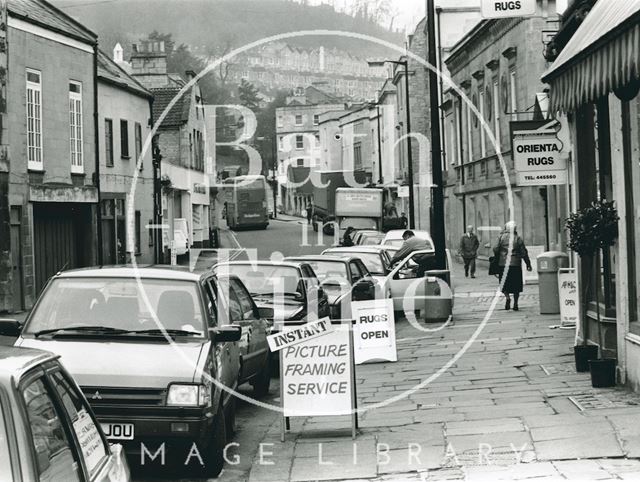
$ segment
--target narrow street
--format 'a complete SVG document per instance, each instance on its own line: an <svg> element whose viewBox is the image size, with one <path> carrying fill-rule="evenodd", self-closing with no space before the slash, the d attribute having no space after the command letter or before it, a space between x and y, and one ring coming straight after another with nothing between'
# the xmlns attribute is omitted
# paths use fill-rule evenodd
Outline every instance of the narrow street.
<svg viewBox="0 0 640 482"><path fill-rule="evenodd" d="M405 320L396 320L398 362L357 366L356 370L358 407L377 406L360 416L358 437L351 440L348 417L313 417L293 420L285 442L280 443L280 420L276 412L242 402L238 404L238 431L231 441L237 443L228 453L229 462L218 480L225 481L399 480L408 481L437 480L633 480L640 476L640 441L632 428L640 413L640 397L620 388L592 389L588 373L575 373L572 350L573 330L558 330L555 315L538 315L538 285L525 286L519 313L504 310L500 301L482 330L477 332L492 303L496 282L481 267L476 280L465 278L460 264L453 269L456 294L453 323L444 328L422 324L423 332ZM300 221L274 221L260 237L259 253L262 257L282 247L285 255L299 252L294 236L300 232ZM138 482L169 480L197 481L178 469L158 477L141 473ZM424 382L459 355L461 348L477 334L465 353L429 383ZM238 240L247 248L255 235L254 230L236 233ZM279 404L279 383L274 379L268 401ZM594 426L598 428L598 443L592 439Z"/></svg>

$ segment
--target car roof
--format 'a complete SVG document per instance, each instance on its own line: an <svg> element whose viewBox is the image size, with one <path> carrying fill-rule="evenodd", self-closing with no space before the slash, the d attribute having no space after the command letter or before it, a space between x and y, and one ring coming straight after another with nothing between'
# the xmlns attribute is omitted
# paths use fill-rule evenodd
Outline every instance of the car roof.
<svg viewBox="0 0 640 482"><path fill-rule="evenodd" d="M335 261L346 263L351 260L355 260L359 258L355 257L331 257L320 255L313 255L311 256L288 257L284 259L287 260L305 261L306 262L310 261L337 262Z"/></svg>
<svg viewBox="0 0 640 482"><path fill-rule="evenodd" d="M396 230L391 230L386 233L385 238L388 239L395 239L402 238L403 233L409 229L394 229ZM428 237L428 239L432 239L430 234L429 231L421 230L410 230L418 237Z"/></svg>
<svg viewBox="0 0 640 482"><path fill-rule="evenodd" d="M133 278L138 277L146 279L161 279L174 280L197 281L206 272L200 271L190 271L188 267L184 266L160 265L139 265L135 267L131 265L124 265L120 266L106 266L75 269L59 273L54 277L59 278L84 278L88 277L105 278Z"/></svg>
<svg viewBox="0 0 640 482"><path fill-rule="evenodd" d="M387 249L382 246L378 245L357 245L359 246L341 247L335 247L326 249L324 252L332 252L355 253L374 253L374 254L383 252Z"/></svg>
<svg viewBox="0 0 640 482"><path fill-rule="evenodd" d="M252 265L258 266L261 265L265 265L283 267L289 267L297 269L300 263L287 261L277 262L266 260L258 260L254 261L224 261L216 264L213 268L222 265L237 265L241 266Z"/></svg>
<svg viewBox="0 0 640 482"><path fill-rule="evenodd" d="M12 378L19 380L22 375L34 367L48 361L55 360L60 357L50 352L37 349L8 346L0 346L0 380L8 380Z"/></svg>

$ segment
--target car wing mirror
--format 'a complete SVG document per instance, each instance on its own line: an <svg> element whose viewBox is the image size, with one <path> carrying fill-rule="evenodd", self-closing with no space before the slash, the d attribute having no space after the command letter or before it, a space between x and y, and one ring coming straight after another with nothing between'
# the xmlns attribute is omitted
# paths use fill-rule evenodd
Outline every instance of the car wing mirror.
<svg viewBox="0 0 640 482"><path fill-rule="evenodd" d="M303 293L297 292L294 295L294 300L300 302L304 301L305 298Z"/></svg>
<svg viewBox="0 0 640 482"><path fill-rule="evenodd" d="M23 326L18 320L12 319L0 318L0 335L4 336L13 337L18 337L22 330Z"/></svg>
<svg viewBox="0 0 640 482"><path fill-rule="evenodd" d="M228 342L232 342L239 341L242 335L242 327L235 325L228 325L221 327L216 328L213 330L213 341L216 343Z"/></svg>

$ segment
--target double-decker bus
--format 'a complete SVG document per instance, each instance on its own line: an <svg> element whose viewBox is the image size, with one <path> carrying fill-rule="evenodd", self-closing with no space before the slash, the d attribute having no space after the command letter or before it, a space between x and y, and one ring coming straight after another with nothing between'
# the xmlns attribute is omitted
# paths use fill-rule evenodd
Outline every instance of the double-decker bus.
<svg viewBox="0 0 640 482"><path fill-rule="evenodd" d="M247 228L253 228L266 229L269 223L268 202L268 186L265 177L260 175L248 175L228 178L223 181L225 194L226 216L227 225L230 229Z"/></svg>

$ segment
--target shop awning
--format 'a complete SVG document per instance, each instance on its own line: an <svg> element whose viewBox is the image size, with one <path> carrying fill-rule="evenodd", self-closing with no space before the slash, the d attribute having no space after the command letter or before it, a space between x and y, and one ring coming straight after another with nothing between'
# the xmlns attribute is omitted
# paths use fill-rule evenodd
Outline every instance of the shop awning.
<svg viewBox="0 0 640 482"><path fill-rule="evenodd" d="M640 0L599 0L548 71L543 75L542 80L551 85L551 108L555 111L572 111L582 104L589 103L631 82L640 78Z"/></svg>

